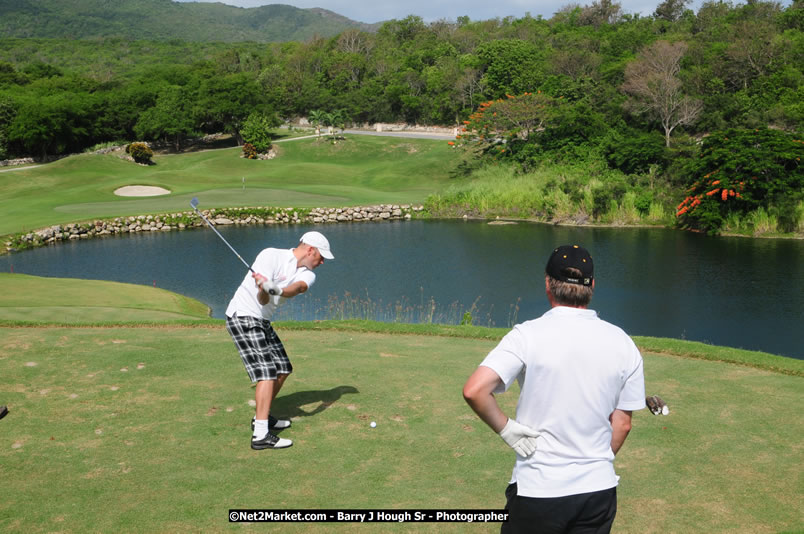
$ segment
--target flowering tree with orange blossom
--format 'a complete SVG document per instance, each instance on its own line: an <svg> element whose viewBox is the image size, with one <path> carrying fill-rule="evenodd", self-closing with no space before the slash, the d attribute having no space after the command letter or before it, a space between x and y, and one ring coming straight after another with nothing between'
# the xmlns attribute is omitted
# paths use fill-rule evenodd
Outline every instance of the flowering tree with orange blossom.
<svg viewBox="0 0 804 534"><path fill-rule="evenodd" d="M526 145L536 143L538 134L550 126L563 99L550 97L539 91L535 93L525 93L521 95L506 95L506 98L484 102L464 122L464 127L457 137L456 146L478 150L485 155L490 155L495 158L515 158L517 153Z"/></svg>
<svg viewBox="0 0 804 534"><path fill-rule="evenodd" d="M792 231L798 223L796 209L796 204L804 199L804 168L800 162L804 152L804 141L795 135L772 129L751 130L732 129L711 134L703 140L699 159L693 160L686 170L692 181L686 191L687 195L676 207L677 223L684 228L698 230L713 234L718 232L727 216L733 213L744 214L762 208L777 212L782 231Z"/></svg>

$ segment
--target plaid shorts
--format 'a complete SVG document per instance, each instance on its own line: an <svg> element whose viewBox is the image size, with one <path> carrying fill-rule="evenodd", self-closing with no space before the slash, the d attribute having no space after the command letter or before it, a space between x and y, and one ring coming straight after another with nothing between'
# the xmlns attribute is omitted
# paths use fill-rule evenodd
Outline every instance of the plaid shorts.
<svg viewBox="0 0 804 534"><path fill-rule="evenodd" d="M252 382L268 380L276 380L279 374L291 374L292 366L281 341L272 327L270 321L247 316L240 317L236 315L226 318L226 327L232 338L239 352L248 374Z"/></svg>

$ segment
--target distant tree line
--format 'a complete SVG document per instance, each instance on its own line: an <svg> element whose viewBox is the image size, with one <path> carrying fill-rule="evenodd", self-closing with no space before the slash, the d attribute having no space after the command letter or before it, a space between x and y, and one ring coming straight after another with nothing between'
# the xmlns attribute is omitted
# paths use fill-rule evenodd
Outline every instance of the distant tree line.
<svg viewBox="0 0 804 534"><path fill-rule="evenodd" d="M660 175L669 187L682 188L691 185L690 163L699 157L701 138L728 129L750 131L771 128L793 141L801 138L804 107L804 0L795 0L786 8L775 2L750 0L745 4L708 0L695 12L686 8L688 0L664 0L650 17L622 13L620 5L610 0L598 0L587 6L569 5L550 18L530 17L473 21L466 17L426 24L416 15L384 23L375 34L349 29L334 37L303 42L216 44L112 40L88 41L0 39L0 158L25 155L43 156L80 151L100 143L134 140L169 142L179 149L188 137L226 131L242 142L242 130L252 112L272 121L338 111L347 123L395 122L466 126L481 105L514 96L519 108L507 110L509 123L484 126L518 141L518 150L509 150L509 161L526 169L541 162L595 156L624 173Z"/></svg>

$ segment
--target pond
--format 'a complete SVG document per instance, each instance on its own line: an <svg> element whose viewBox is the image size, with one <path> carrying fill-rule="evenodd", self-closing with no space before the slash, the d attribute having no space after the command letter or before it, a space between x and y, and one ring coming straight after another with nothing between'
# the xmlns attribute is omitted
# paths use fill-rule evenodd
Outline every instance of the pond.
<svg viewBox="0 0 804 534"><path fill-rule="evenodd" d="M632 335L679 338L804 358L804 244L801 240L716 238L665 229L564 227L526 223L503 225L458 221L402 221L396 222L319 225L223 227L219 230L248 262L264 247L292 248L302 233L314 228L328 236L336 259L316 269L317 282L308 293L284 306L279 319L367 318L386 321L458 323L469 310L474 324L505 327L541 315L549 308L544 293L544 265L551 250L558 244L577 243L589 249L595 262L596 289L591 308ZM76 241L0 257L0 269L41 276L99 279L159 286L200 300L211 307L213 317L220 318L246 269L212 231L206 230L162 232Z"/></svg>

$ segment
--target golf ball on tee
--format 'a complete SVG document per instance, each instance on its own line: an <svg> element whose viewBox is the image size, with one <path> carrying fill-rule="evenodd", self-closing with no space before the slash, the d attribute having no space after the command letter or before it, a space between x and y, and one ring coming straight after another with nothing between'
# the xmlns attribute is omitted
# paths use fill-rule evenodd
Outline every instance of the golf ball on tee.
<svg viewBox="0 0 804 534"><path fill-rule="evenodd" d="M370 424L371 429L376 427L376 422L372 421Z"/></svg>

